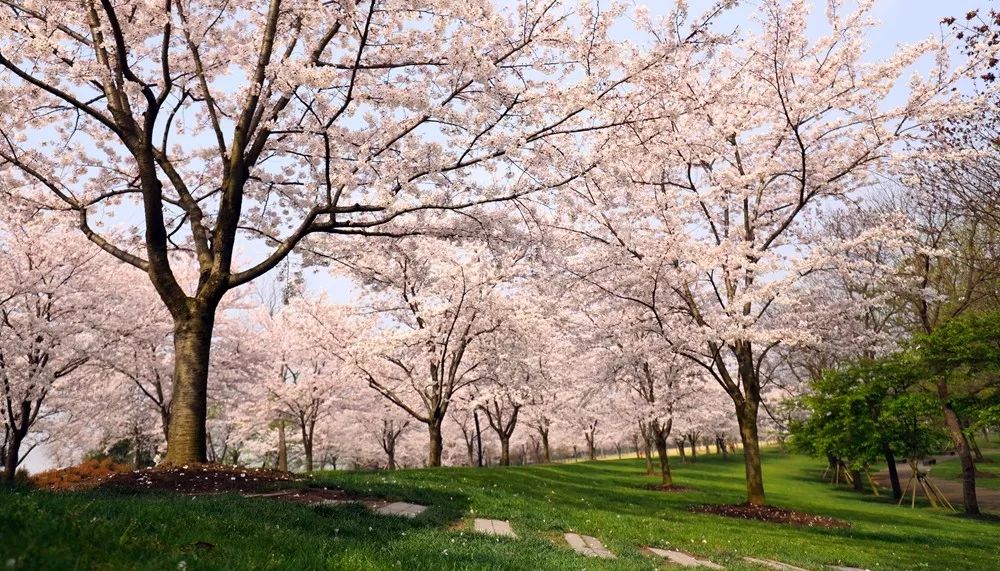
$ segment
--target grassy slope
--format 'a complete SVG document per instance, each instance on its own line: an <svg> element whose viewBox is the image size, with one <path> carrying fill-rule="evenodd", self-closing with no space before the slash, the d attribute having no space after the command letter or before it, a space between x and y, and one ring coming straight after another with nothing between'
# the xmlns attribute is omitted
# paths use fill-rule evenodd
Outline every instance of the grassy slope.
<svg viewBox="0 0 1000 571"><path fill-rule="evenodd" d="M162 494L137 497L107 492L57 495L35 492L0 491L0 565L14 558L19 569L147 568L174 569L184 560L188 569L274 568L317 569L451 569L455 568L526 569L649 569L657 562L637 550L640 545L672 546L709 557L731 569L741 569L741 555L775 558L813 568L834 562L876 569L993 569L1000 544L1000 524L921 509L900 508L817 482L821 463L803 457L767 455L764 478L771 503L852 521L853 529L816 529L740 521L687 512L687 505L742 500L742 464L713 458L676 468L677 481L698 491L668 494L645 489L655 479L643 475L640 463L634 460L487 470L453 468L382 473L326 473L319 477L325 483L393 499L406 499L434 506L414 521L375 516L356 506L308 507L278 501L225 496L189 498ZM613 562L585 559L568 550L558 536L567 529L597 536L621 557ZM521 540L498 540L468 533L468 519L477 515L510 520ZM213 543L215 548L201 551L192 545L198 541Z"/></svg>

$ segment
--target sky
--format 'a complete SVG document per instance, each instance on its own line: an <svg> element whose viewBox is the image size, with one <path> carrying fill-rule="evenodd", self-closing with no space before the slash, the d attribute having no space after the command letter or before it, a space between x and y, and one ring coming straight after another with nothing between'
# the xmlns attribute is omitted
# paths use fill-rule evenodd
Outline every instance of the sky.
<svg viewBox="0 0 1000 571"><path fill-rule="evenodd" d="M963 17L969 10L987 10L991 0L876 0L873 16L881 23L878 32L870 37L870 46L867 54L869 61L877 61L888 57L898 46L914 43L932 36L939 36L941 32L940 20L946 16ZM350 283L344 280L334 280L319 271L306 276L309 289L314 293L325 291L332 300L343 302L350 298L352 294ZM728 30L745 24L758 2L754 0L744 0L741 5L719 20L717 30ZM27 458L22 466L32 473L52 467L43 446L39 446ZM820 36L824 31L824 19L826 0L812 0L815 26L810 30L810 35ZM668 10L673 4L673 0L649 0L644 3L655 13ZM713 4L715 0L689 0L691 15L699 14ZM856 2L845 0L845 10L850 9ZM501 4L510 0L494 0Z"/></svg>

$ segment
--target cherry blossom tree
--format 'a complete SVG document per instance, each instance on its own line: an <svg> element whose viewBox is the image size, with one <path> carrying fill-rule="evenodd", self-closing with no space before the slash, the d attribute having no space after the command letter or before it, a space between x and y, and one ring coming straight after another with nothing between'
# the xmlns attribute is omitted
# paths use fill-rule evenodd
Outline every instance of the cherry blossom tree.
<svg viewBox="0 0 1000 571"><path fill-rule="evenodd" d="M442 426L454 398L487 376L490 356L484 345L487 339L500 330L509 314L503 287L518 270L519 255L507 256L482 247L450 245L442 241L393 240L372 257L347 261L353 272L364 280L370 293L368 303L384 320L358 364L371 388L427 427L429 437L428 466L440 466L443 445Z"/></svg>
<svg viewBox="0 0 1000 571"><path fill-rule="evenodd" d="M129 302L119 296L116 286L125 281L123 274L129 269L103 258L99 251L58 220L40 216L25 218L18 214L0 224L0 379L0 421L3 427L3 456L4 480L12 482L17 466L44 436L33 432L37 422L60 411L51 404L65 391L64 404L72 401L73 386L95 370L86 371L95 356L125 333L120 322L107 319L109 308Z"/></svg>
<svg viewBox="0 0 1000 571"><path fill-rule="evenodd" d="M730 395L738 421L744 454L748 502L765 504L758 435L762 367L775 347L815 341L809 324L798 318L799 310L810 303L803 278L839 264L841 251L831 242L819 242L801 229L827 209L871 184L875 171L890 169L904 142L920 139L920 127L965 109L950 88L959 72L948 69L944 47L930 40L905 48L881 62L865 63L861 46L873 28L868 1L844 15L839 3L828 4L829 33L817 37L807 32L808 2L762 1L755 30L745 30L686 82L686 92L659 91L664 120L638 126L616 154L620 161L606 163L576 184L581 215L553 222L576 240L583 238L586 246L567 269L600 293L633 303L647 312L649 322L682 354L704 369ZM912 77L902 104L888 105L887 96L915 61L932 57L935 69L926 78ZM679 342L666 317L685 316L683 344Z"/></svg>
<svg viewBox="0 0 1000 571"><path fill-rule="evenodd" d="M457 212L559 187L593 167L585 152L572 157L561 149L602 147L601 133L642 120L634 82L659 63L699 48L703 25L645 52L608 36L621 11L593 4L550 0L501 9L488 0L240 1L219 4L204 1L55 3L44 0L3 1L0 18L0 183L4 192L39 205L72 212L82 234L106 252L146 273L173 322L174 366L167 462L206 461L207 387L212 338L218 306L227 292L266 274L313 235L369 236L419 234L463 219ZM175 252L190 252L198 280L192 288L183 285ZM104 223L113 217L139 219L120 234L107 233ZM260 258L241 265L235 255L251 245L268 249Z"/></svg>

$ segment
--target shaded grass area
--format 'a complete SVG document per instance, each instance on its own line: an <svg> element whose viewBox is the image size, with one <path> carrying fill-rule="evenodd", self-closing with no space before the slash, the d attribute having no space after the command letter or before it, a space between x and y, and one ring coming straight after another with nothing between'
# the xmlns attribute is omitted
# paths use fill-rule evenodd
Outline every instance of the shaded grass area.
<svg viewBox="0 0 1000 571"><path fill-rule="evenodd" d="M976 468L977 472L976 483L977 488L1000 489L1000 450L983 450L984 461L976 462ZM932 477L962 482L961 464L956 457L947 461L938 462L931 470Z"/></svg>
<svg viewBox="0 0 1000 571"><path fill-rule="evenodd" d="M765 481L771 504L850 521L849 529L808 528L733 519L689 512L690 505L740 502L743 498L742 463L737 459L702 458L697 464L675 465L675 480L693 489L683 493L649 490L657 478L644 475L641 461L629 460L483 470L456 468L369 473L323 473L316 476L321 485L338 486L355 493L430 505L430 509L414 520L377 516L356 505L329 507L305 506L273 499L247 499L232 495L189 497L163 493L137 495L111 491L59 494L19 490L0 490L0 565L13 559L18 569L238 569L648 569L665 564L638 550L645 545L679 549L709 558L732 569L751 569L743 555L776 559L815 569L829 563L881 569L994 569L1000 541L1000 524L929 510L911 510L819 482L822 461L773 453L765 456ZM597 536L620 558L614 561L586 559L568 550L560 536L567 530ZM520 540L495 539L470 533L470 519L478 516L510 520Z"/></svg>

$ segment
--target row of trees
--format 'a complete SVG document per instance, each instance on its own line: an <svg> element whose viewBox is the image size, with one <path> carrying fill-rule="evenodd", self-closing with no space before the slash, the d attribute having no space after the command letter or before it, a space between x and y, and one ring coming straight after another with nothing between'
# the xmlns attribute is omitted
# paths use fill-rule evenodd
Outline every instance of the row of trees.
<svg viewBox="0 0 1000 571"><path fill-rule="evenodd" d="M14 459L25 437L17 419L49 415L64 427L81 412L53 403L54 388L114 355L118 372L133 381L132 400L110 401L96 382L66 393L101 410L139 412L135 402L153 403L167 444L165 461L178 464L265 454L242 446L277 431L279 459L290 425L300 431L308 467L320 441L358 442L345 428L321 436L320 410L364 419L346 426L376 426L387 455L407 422L427 428L427 465L441 464L447 423L464 395L498 433L504 458L518 422L531 425L547 452L554 427L569 423L594 451L598 430L639 435L660 453L664 482L670 484L665 445L684 416L718 412L717 393L728 398L744 458L749 503L766 502L760 459L761 406L772 391L778 399L802 370L828 367L879 323L888 297L912 296L930 312L940 293L880 256L912 243L915 219L904 207L838 230L819 221L854 202L881 178L910 172L941 124L973 113L980 103L955 87L992 54L992 46L976 44L956 67L944 42L923 41L879 62L864 62L862 46L873 29L868 2L849 13L831 2L822 34L808 34L809 4L762 1L754 24L729 35L713 32L712 24L732 1L692 18L682 3L671 12L555 0L501 8L486 0L201 2L66 4L3 1L0 27L0 172L5 208L59 228L60 245L39 238L46 253L70 243L64 220L107 255L80 273L126 296L117 310L82 311L94 318L141 309L126 325L152 320L151 334L125 331L67 367L52 369L42 334L4 354L25 355L26 371L47 370L41 384L12 369L3 378L26 388L5 403L6 455ZM250 284L267 273L298 266L323 266L360 284L359 298L345 308L291 292L268 309L248 307ZM831 280L859 285L847 302L826 292ZM100 329L86 321L80 336L59 346L80 350ZM47 404L21 415L42 386ZM900 81L919 61L932 71ZM914 250L919 260L943 259L923 246ZM39 287L10 298L31 300ZM614 36L624 25L630 41Z"/></svg>

